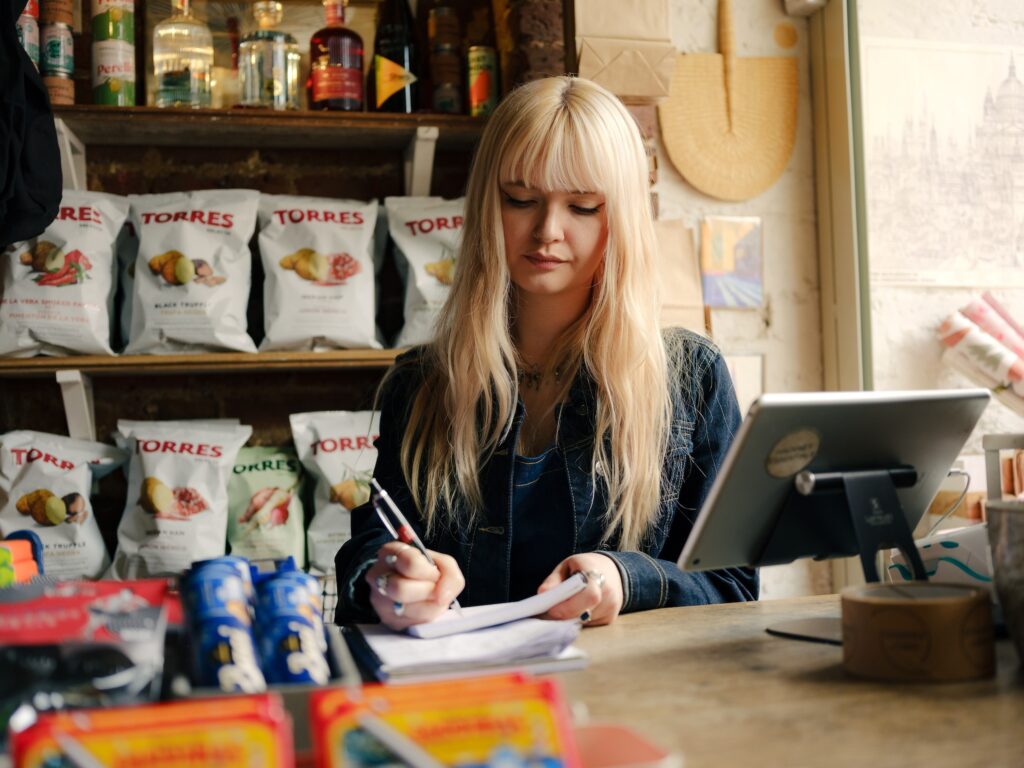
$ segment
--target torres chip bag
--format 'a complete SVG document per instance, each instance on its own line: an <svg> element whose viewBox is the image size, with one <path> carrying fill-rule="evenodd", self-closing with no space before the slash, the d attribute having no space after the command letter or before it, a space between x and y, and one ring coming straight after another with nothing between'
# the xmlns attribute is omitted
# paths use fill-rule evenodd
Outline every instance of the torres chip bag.
<svg viewBox="0 0 1024 768"><path fill-rule="evenodd" d="M123 422L118 423L118 439L127 447L130 457L126 505L118 530L118 547L109 574L115 578L135 578L182 573L193 561L224 555L228 512L228 480L238 452L252 432L250 426L196 422Z"/></svg>
<svg viewBox="0 0 1024 768"><path fill-rule="evenodd" d="M290 418L293 437L298 455L304 467L316 483L314 495L315 513L307 531L310 566L324 573L333 572L336 552L351 536L351 510L369 500L370 492L369 482L377 459L377 452L374 442L379 434L379 411L326 411L292 414Z"/></svg>
<svg viewBox="0 0 1024 768"><path fill-rule="evenodd" d="M173 353L216 350L255 351L255 345L246 332L252 265L248 244L255 228L259 192L252 190L207 190L160 195L131 197L131 223L139 240L135 265L130 337L125 353Z"/></svg>
<svg viewBox="0 0 1024 768"><path fill-rule="evenodd" d="M14 244L3 255L0 265L2 272L2 292L0 300L0 355L27 357L40 353L56 355L77 354L113 354L110 338L114 291L115 241L128 214L128 201L124 198L103 193L65 190L56 218L38 238Z"/></svg>
<svg viewBox="0 0 1024 768"><path fill-rule="evenodd" d="M374 234L378 205L375 201L336 200L323 198L262 195L259 206L259 248L265 273L264 294L265 337L260 350L323 350L339 348L379 348L375 326Z"/></svg>
<svg viewBox="0 0 1024 768"><path fill-rule="evenodd" d="M384 200L390 234L395 247L396 260L405 280L404 325L396 341L396 347L408 346L429 342L433 337L436 318L449 293L454 274L459 240L463 224L464 198L450 200L434 197L389 197Z"/></svg>
<svg viewBox="0 0 1024 768"><path fill-rule="evenodd" d="M229 484L229 513L227 537L231 553L253 560L264 559L281 559L291 556L301 568L305 563L304 518L300 495L301 467L294 450L290 448L262 447L243 447L239 452Z"/></svg>
<svg viewBox="0 0 1024 768"><path fill-rule="evenodd" d="M63 579L98 578L109 563L109 558L93 512L90 496L93 478L107 473L124 462L127 457L125 452L113 446L56 435L24 430L0 435L0 535L5 536L19 530L29 529L38 535L43 544L43 564L47 575Z"/></svg>

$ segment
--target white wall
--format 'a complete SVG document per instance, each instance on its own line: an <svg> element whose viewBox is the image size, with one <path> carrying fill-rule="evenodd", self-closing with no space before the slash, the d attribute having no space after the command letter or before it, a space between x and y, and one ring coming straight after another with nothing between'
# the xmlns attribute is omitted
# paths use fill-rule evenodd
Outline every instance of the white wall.
<svg viewBox="0 0 1024 768"><path fill-rule="evenodd" d="M711 316L715 339L726 354L759 354L764 356L764 390L770 392L818 390L823 387L816 229L812 121L806 19L785 15L782 0L733 0L735 48L738 56L799 56L800 81L796 144L786 171L774 185L756 198L736 203L718 201L701 194L684 180L672 165L662 143L658 145L659 180L654 190L658 193L661 219L681 218L696 228L704 215L748 215L761 217L763 229L765 305L759 310L714 310ZM717 0L670 0L672 40L681 53L717 51ZM771 598L831 591L827 568L823 565L805 563L762 569L762 597ZM784 49L776 43L775 32L778 24L790 24L799 37L794 48Z"/></svg>

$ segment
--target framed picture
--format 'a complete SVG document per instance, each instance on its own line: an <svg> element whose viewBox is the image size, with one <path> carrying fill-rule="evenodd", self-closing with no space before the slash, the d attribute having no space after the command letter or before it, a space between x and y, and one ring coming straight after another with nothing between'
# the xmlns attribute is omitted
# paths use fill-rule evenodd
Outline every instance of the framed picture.
<svg viewBox="0 0 1024 768"><path fill-rule="evenodd" d="M703 218L701 226L700 262L704 302L709 307L739 309L756 308L762 306L764 297L763 282L763 254L761 218L755 217L735 217L712 216Z"/></svg>

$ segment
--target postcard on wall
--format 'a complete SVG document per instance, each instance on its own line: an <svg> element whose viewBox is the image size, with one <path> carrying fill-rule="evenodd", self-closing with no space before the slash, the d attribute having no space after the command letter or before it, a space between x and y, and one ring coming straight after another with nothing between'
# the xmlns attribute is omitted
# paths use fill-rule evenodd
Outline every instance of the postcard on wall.
<svg viewBox="0 0 1024 768"><path fill-rule="evenodd" d="M710 307L740 309L761 307L764 299L763 280L763 252L761 219L757 217L740 217L708 216L701 221L700 263L702 276L704 303Z"/></svg>

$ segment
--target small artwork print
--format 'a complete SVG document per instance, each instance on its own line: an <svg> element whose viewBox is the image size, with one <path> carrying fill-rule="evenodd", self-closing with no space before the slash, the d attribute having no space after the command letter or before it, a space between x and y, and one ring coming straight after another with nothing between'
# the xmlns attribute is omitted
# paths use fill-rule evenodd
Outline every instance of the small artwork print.
<svg viewBox="0 0 1024 768"><path fill-rule="evenodd" d="M704 303L708 306L716 308L755 308L763 305L762 250L762 230L760 217L706 217L701 224L701 239L700 262L702 276Z"/></svg>

